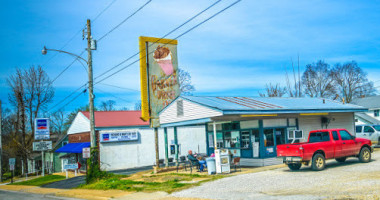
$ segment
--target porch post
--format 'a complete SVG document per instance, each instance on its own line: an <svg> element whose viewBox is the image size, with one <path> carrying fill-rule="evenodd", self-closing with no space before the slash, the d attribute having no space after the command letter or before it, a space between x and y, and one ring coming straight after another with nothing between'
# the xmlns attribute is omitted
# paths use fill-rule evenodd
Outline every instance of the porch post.
<svg viewBox="0 0 380 200"><path fill-rule="evenodd" d="M177 127L174 127L174 136L175 150L175 156L176 164L178 164L178 151L179 153L178 144L177 129Z"/></svg>
<svg viewBox="0 0 380 200"><path fill-rule="evenodd" d="M266 149L265 150L264 135L263 124L263 120L259 120L259 138L260 136L259 141L260 141L259 148L259 156L260 158L264 158L265 157L265 153Z"/></svg>
<svg viewBox="0 0 380 200"><path fill-rule="evenodd" d="M216 123L217 122L213 121L213 125L214 139L214 147L216 151L217 147L217 139L216 136L217 138L216 129Z"/></svg>
<svg viewBox="0 0 380 200"><path fill-rule="evenodd" d="M165 164L167 168L168 166L168 140L167 133L167 129L165 126L164 130L164 134L165 148L164 146L165 150Z"/></svg>

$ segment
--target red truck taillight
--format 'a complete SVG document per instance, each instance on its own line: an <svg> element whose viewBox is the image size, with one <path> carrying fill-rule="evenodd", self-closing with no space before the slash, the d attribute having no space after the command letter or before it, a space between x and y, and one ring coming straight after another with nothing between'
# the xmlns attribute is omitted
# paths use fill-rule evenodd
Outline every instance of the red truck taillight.
<svg viewBox="0 0 380 200"><path fill-rule="evenodd" d="M300 153L303 155L304 153L304 149L301 145L299 148Z"/></svg>

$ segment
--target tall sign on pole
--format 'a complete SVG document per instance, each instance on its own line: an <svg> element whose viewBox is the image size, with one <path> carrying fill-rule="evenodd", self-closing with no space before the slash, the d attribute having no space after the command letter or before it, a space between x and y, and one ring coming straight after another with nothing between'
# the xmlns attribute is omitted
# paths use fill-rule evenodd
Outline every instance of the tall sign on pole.
<svg viewBox="0 0 380 200"><path fill-rule="evenodd" d="M49 132L50 123L48 118L36 118L35 121L35 134L34 132L35 138L33 139L38 140L43 140L50 139L50 130ZM44 150L41 150L42 162L42 176L46 175L45 174L44 169L45 171L45 165Z"/></svg>
<svg viewBox="0 0 380 200"><path fill-rule="evenodd" d="M159 119L159 112L161 111L176 98L180 95L180 89L178 79L178 68L177 45L177 40L160 38L146 37L141 36L139 39L140 57L141 94L142 106L142 114L141 118L145 121L150 121L150 125L154 128L155 136L156 164L156 168L159 168L158 130L160 126Z"/></svg>

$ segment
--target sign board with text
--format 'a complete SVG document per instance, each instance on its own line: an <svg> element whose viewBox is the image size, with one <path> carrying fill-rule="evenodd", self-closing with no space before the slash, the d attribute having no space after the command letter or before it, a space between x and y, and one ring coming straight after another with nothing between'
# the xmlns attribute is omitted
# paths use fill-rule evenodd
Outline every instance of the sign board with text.
<svg viewBox="0 0 380 200"><path fill-rule="evenodd" d="M52 141L41 141L39 142L33 142L33 151L44 151L51 150L52 148Z"/></svg>
<svg viewBox="0 0 380 200"><path fill-rule="evenodd" d="M141 118L145 121L151 120L151 127L159 127L158 116L159 112L161 111L176 98L179 96L180 92L178 78L179 73L178 70L177 47L178 40L148 37L139 37L140 47L140 72L141 80L142 114Z"/></svg>
<svg viewBox="0 0 380 200"><path fill-rule="evenodd" d="M114 142L131 141L137 141L139 136L139 132L136 130L128 130L130 131L114 132L107 132L101 133L100 142Z"/></svg>
<svg viewBox="0 0 380 200"><path fill-rule="evenodd" d="M16 158L9 158L9 165L15 165L16 161Z"/></svg>
<svg viewBox="0 0 380 200"><path fill-rule="evenodd" d="M68 164L64 165L64 170L71 169L78 169L78 163L74 163L76 164Z"/></svg>
<svg viewBox="0 0 380 200"><path fill-rule="evenodd" d="M83 158L90 158L90 148L83 148L82 151Z"/></svg>
<svg viewBox="0 0 380 200"><path fill-rule="evenodd" d="M49 123L49 119L47 118L36 118L35 121L35 140L45 140L50 139Z"/></svg>

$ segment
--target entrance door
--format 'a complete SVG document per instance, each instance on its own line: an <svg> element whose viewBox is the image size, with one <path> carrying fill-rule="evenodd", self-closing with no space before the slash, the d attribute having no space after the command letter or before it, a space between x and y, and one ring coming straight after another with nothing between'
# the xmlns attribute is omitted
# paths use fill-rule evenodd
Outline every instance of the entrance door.
<svg viewBox="0 0 380 200"><path fill-rule="evenodd" d="M252 148L250 138L251 134L250 131L242 131L241 134L241 157L244 158L252 158Z"/></svg>
<svg viewBox="0 0 380 200"><path fill-rule="evenodd" d="M275 141L275 135L274 130L276 129L264 129L264 146L265 156L268 157L272 157L276 156Z"/></svg>

